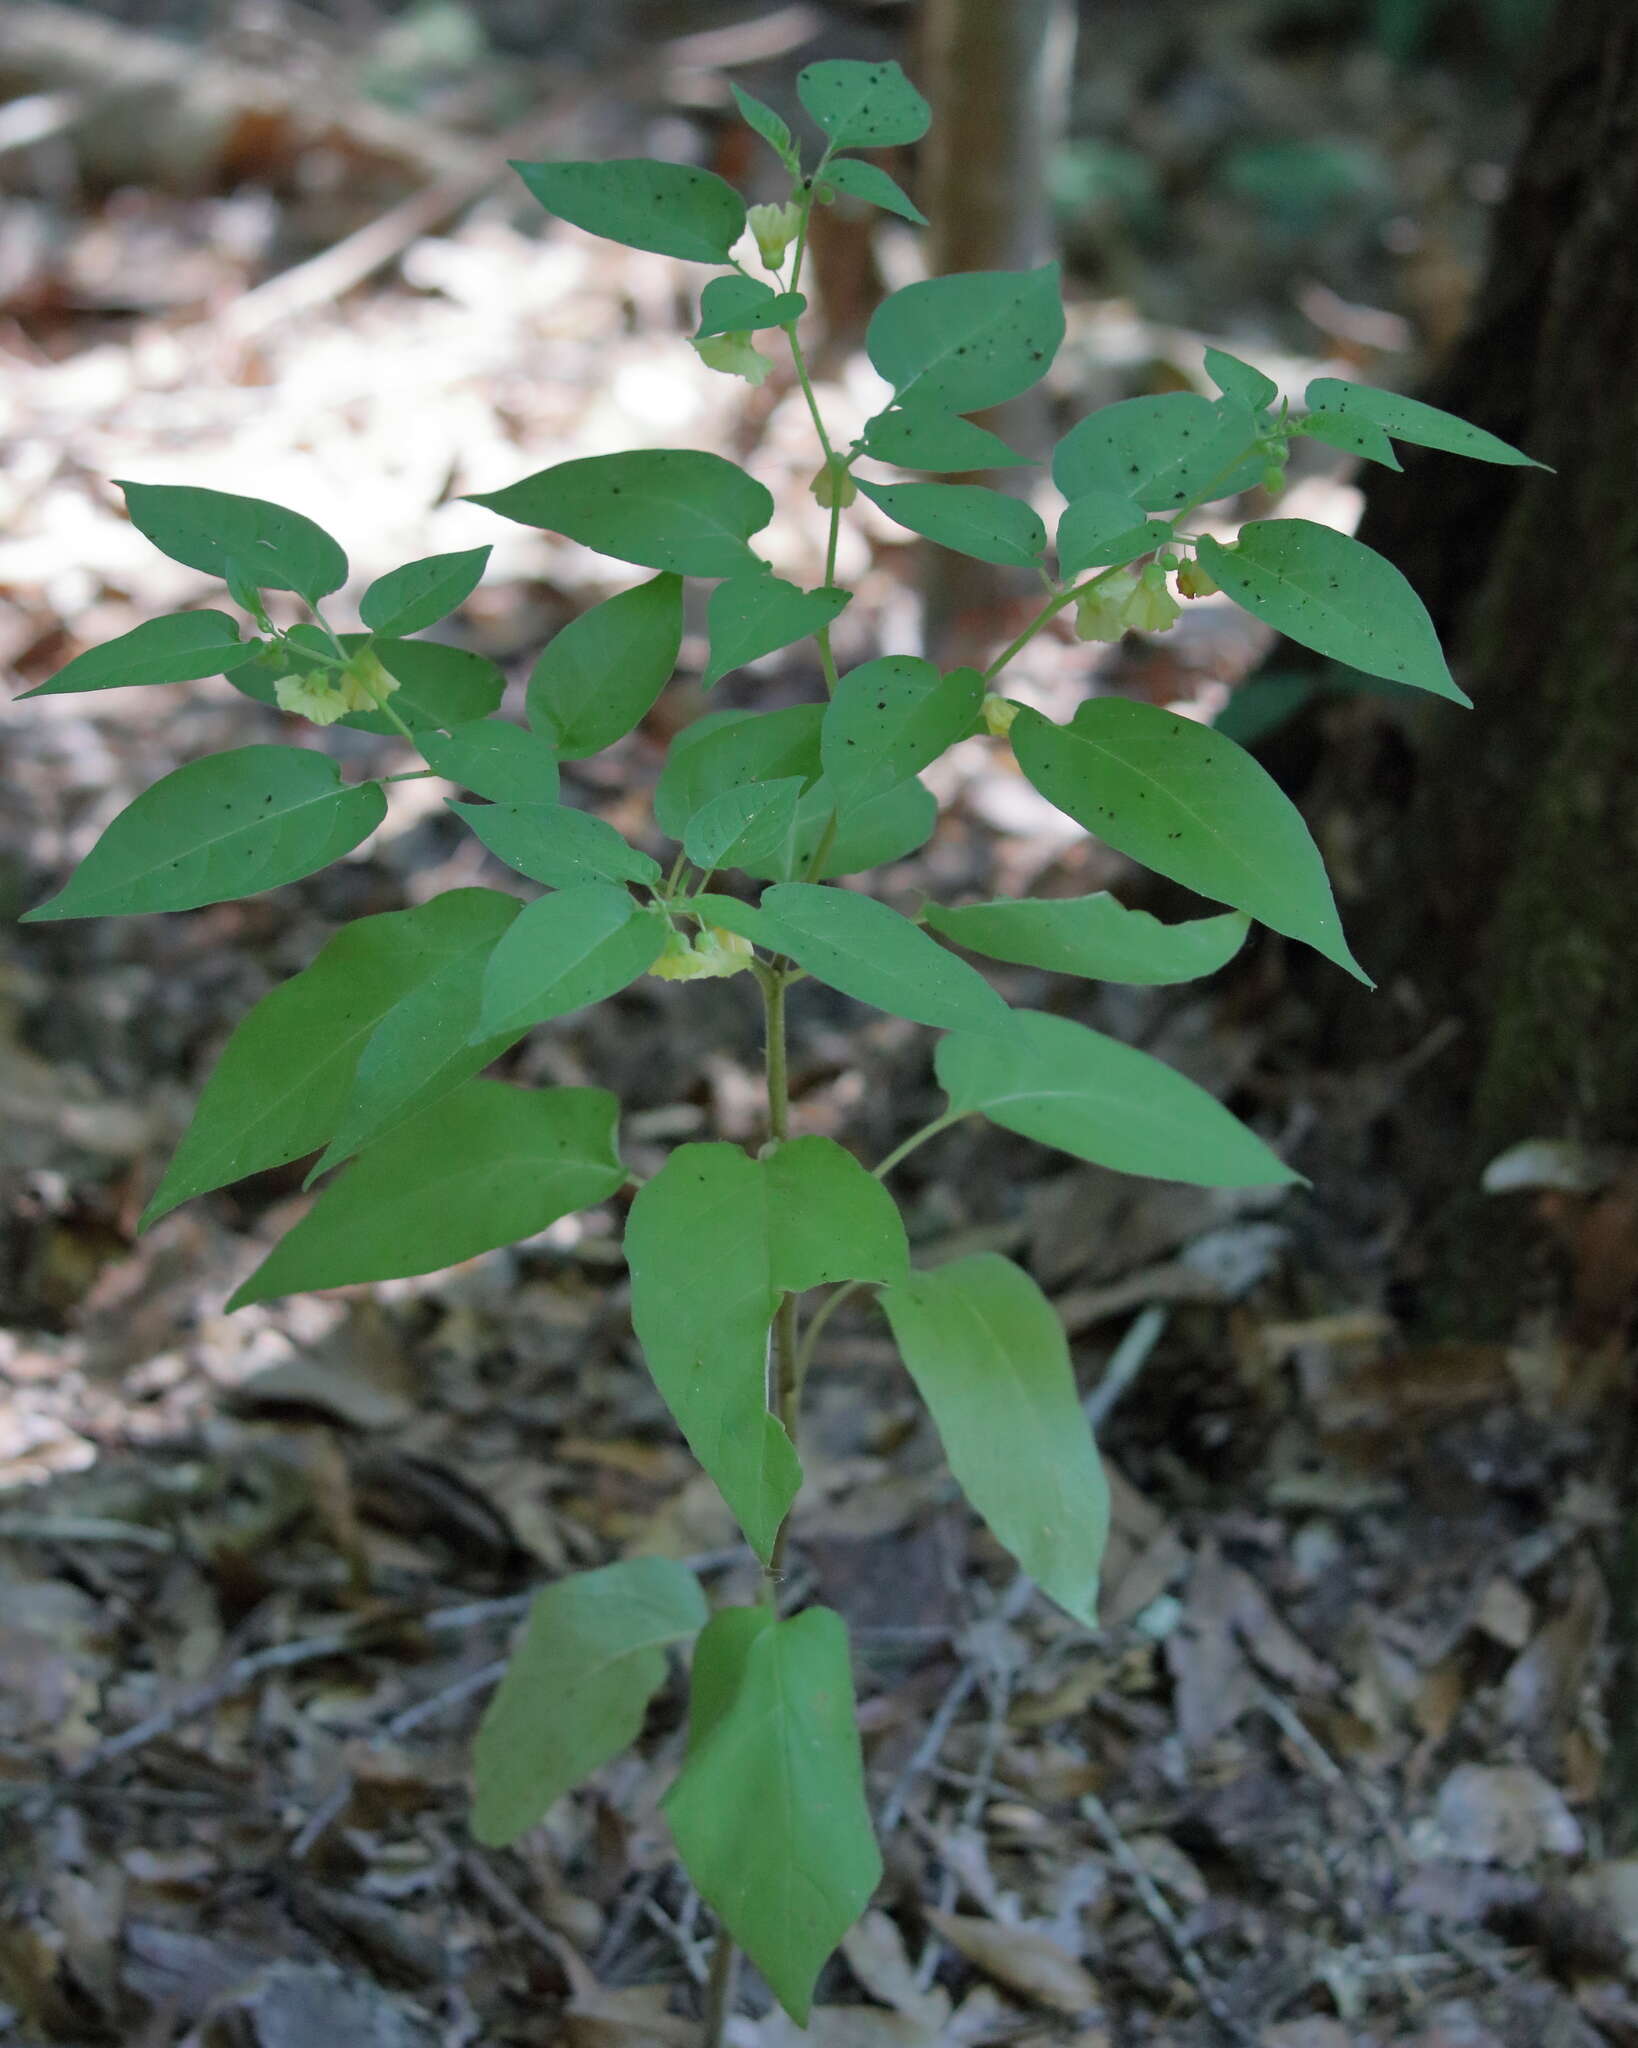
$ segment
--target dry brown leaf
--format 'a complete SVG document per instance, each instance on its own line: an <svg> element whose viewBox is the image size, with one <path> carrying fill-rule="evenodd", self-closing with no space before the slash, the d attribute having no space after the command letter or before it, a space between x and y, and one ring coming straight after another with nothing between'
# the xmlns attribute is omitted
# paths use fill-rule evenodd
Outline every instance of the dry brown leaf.
<svg viewBox="0 0 1638 2048"><path fill-rule="evenodd" d="M897 1925L884 1911L870 1910L844 1935L841 1948L852 1972L864 1990L881 2003L935 2030L950 2016L949 1997L938 1987L921 1990Z"/></svg>
<svg viewBox="0 0 1638 2048"><path fill-rule="evenodd" d="M1488 1766L1466 1764L1458 1766L1444 1783L1436 1802L1434 1817L1437 1852L1461 1862L1520 1867L1542 1854L1575 1855L1582 1849L1582 1830L1557 1790L1532 1768L1520 1765Z"/></svg>
<svg viewBox="0 0 1638 2048"><path fill-rule="evenodd" d="M1079 1961L1051 1937L1026 1929L1004 1926L1000 1922L928 1909L927 1923L955 1950L997 1982L1040 2005L1068 2015L1085 2013L1100 2004L1098 1987Z"/></svg>

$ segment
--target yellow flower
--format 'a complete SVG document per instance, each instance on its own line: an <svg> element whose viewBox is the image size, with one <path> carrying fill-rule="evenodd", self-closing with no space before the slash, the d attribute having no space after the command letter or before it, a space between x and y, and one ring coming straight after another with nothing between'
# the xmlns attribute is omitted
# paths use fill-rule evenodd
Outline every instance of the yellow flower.
<svg viewBox="0 0 1638 2048"><path fill-rule="evenodd" d="M398 680L389 674L373 651L366 649L355 654L341 675L340 688L346 710L350 712L365 712L378 710L399 686Z"/></svg>
<svg viewBox="0 0 1638 2048"><path fill-rule="evenodd" d="M1125 607L1140 585L1136 572L1122 569L1108 576L1076 599L1075 634L1080 640L1119 641L1130 622L1125 615Z"/></svg>
<svg viewBox="0 0 1638 2048"><path fill-rule="evenodd" d="M857 495L857 485L852 473L839 458L830 458L823 464L810 481L809 489L817 504L823 509L846 508L855 502Z"/></svg>
<svg viewBox="0 0 1638 2048"><path fill-rule="evenodd" d="M281 709L291 714L304 716L317 725L326 726L345 715L351 707L326 671L314 670L294 676L279 677L274 683L276 700Z"/></svg>
<svg viewBox="0 0 1638 2048"><path fill-rule="evenodd" d="M750 206L747 213L747 222L755 239L763 263L769 270L777 270L782 262L787 248L799 233L802 221L802 208L793 201L780 204L762 204Z"/></svg>
<svg viewBox="0 0 1638 2048"><path fill-rule="evenodd" d="M726 374L740 376L753 386L760 386L773 367L771 359L762 355L753 347L749 331L738 331L691 340L691 345L707 367Z"/></svg>
<svg viewBox="0 0 1638 2048"><path fill-rule="evenodd" d="M1018 703L991 692L982 700L981 711L986 729L992 736L1003 737L1009 732L1021 707Z"/></svg>
<svg viewBox="0 0 1638 2048"><path fill-rule="evenodd" d="M1134 629L1153 633L1170 630L1182 609L1170 592L1165 572L1157 565L1151 565L1143 570L1136 589L1127 599L1123 609L1124 622Z"/></svg>

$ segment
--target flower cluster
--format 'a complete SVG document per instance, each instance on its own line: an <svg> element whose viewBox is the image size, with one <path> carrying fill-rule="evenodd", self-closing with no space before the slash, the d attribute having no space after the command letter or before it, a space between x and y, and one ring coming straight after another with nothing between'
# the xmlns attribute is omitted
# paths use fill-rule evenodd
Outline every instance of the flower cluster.
<svg viewBox="0 0 1638 2048"><path fill-rule="evenodd" d="M750 941L721 927L707 925L692 942L683 932L672 929L668 935L666 950L649 971L659 978L674 980L727 977L751 966L754 950Z"/></svg>
<svg viewBox="0 0 1638 2048"><path fill-rule="evenodd" d="M276 679L274 689L279 708L294 715L304 716L317 725L328 726L350 713L376 711L399 686L372 651L366 648L353 656L343 670L315 669Z"/></svg>

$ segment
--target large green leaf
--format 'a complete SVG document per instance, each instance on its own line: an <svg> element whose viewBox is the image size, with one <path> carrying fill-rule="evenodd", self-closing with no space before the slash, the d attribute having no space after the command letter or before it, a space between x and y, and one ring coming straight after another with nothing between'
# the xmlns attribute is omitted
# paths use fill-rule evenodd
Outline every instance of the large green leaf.
<svg viewBox="0 0 1638 2048"><path fill-rule="evenodd" d="M532 726L552 738L562 759L578 759L594 754L634 729L656 701L675 669L682 636L682 581L668 572L591 607L555 634L536 661L527 685L526 710Z"/></svg>
<svg viewBox="0 0 1638 2048"><path fill-rule="evenodd" d="M980 1253L919 1273L879 1296L904 1360L932 1415L952 1472L976 1511L1031 1578L1075 1619L1095 1630L1098 1577L1109 1528L1109 1489L1078 1394L1062 1325L1050 1302L1022 1269L995 1253Z"/></svg>
<svg viewBox="0 0 1638 2048"><path fill-rule="evenodd" d="M821 756L826 776L846 812L910 779L958 740L973 732L986 687L982 675L967 667L943 676L931 663L913 656L887 656L866 663L844 674L823 716Z"/></svg>
<svg viewBox="0 0 1638 2048"><path fill-rule="evenodd" d="M421 558L379 577L365 590L359 604L359 614L365 626L384 635L399 636L421 631L452 613L478 585L492 550L487 546Z"/></svg>
<svg viewBox="0 0 1638 2048"><path fill-rule="evenodd" d="M202 1093L191 1123L141 1221L144 1229L187 1199L313 1153L331 1138L343 1118L363 1048L396 1007L504 929L518 907L495 891L468 889L444 893L413 909L362 917L334 935L308 967L271 991L238 1023Z"/></svg>
<svg viewBox="0 0 1638 2048"><path fill-rule="evenodd" d="M385 816L386 801L379 783L342 784L337 764L324 755L294 747L252 746L224 752L174 770L118 814L58 895L26 914L25 921L182 910L250 895L312 874L361 842Z"/></svg>
<svg viewBox="0 0 1638 2048"><path fill-rule="evenodd" d="M1064 1017L1017 1010L1008 1032L952 1033L937 1046L936 1070L956 1115L979 1114L1024 1136L1116 1171L1210 1186L1276 1186L1301 1178L1208 1092L1149 1055Z"/></svg>
<svg viewBox="0 0 1638 2048"><path fill-rule="evenodd" d="M725 579L712 593L706 613L710 655L703 681L708 688L734 669L827 627L849 603L851 593L833 586L806 591L769 573L752 573Z"/></svg>
<svg viewBox="0 0 1638 2048"><path fill-rule="evenodd" d="M598 880L566 888L530 903L497 944L485 970L476 1039L519 1030L601 1000L623 988L651 967L665 946L666 923L660 914L639 907L624 888Z"/></svg>
<svg viewBox="0 0 1638 2048"><path fill-rule="evenodd" d="M885 486L860 478L857 486L877 507L902 526L958 553L1005 566L1033 567L1046 549L1046 531L1040 517L1026 501L983 486L916 482Z"/></svg>
<svg viewBox="0 0 1638 2048"><path fill-rule="evenodd" d="M498 859L530 878L559 889L593 881L658 884L662 871L652 857L631 846L613 826L592 814L559 804L451 804Z"/></svg>
<svg viewBox="0 0 1638 2048"><path fill-rule="evenodd" d="M1070 579L1090 568L1121 565L1166 545L1173 538L1170 523L1147 520L1133 497L1117 491L1095 490L1073 500L1061 514L1056 537L1060 575Z"/></svg>
<svg viewBox="0 0 1638 2048"><path fill-rule="evenodd" d="M472 1830L480 1842L502 1847L539 1822L556 1800L626 1748L640 1733L648 1703L667 1678L666 1648L698 1633L708 1622L708 1610L696 1577L680 1564L660 1557L638 1557L560 1579L536 1594L524 1632L479 1726L473 1753L476 1794Z"/></svg>
<svg viewBox="0 0 1638 2048"><path fill-rule="evenodd" d="M750 332L787 325L805 313L807 301L801 292L776 292L771 285L738 274L710 280L701 292L701 315L695 336L700 339L731 332Z"/></svg>
<svg viewBox="0 0 1638 2048"><path fill-rule="evenodd" d="M696 1650L694 1685L707 1696L707 1712L697 1718L684 1768L664 1803L681 1858L699 1892L758 1968L794 2021L806 2024L818 1971L869 1902L882 1872L866 1800L846 1630L838 1614L812 1606L787 1621L761 1615L747 1623L730 1609L712 1618Z"/></svg>
<svg viewBox="0 0 1638 2048"><path fill-rule="evenodd" d="M770 859L778 849L790 843L803 786L802 777L790 777L731 788L702 806L689 822L683 846L690 861L706 872Z"/></svg>
<svg viewBox="0 0 1638 2048"><path fill-rule="evenodd" d="M1024 774L1048 800L1117 850L1199 893L1248 913L1275 930L1304 941L1370 985L1347 946L1321 857L1296 806L1248 753L1210 728L1152 705L1109 696L1082 703L1068 727L1056 725L1031 708L1020 709L1009 735Z"/></svg>
<svg viewBox="0 0 1638 2048"><path fill-rule="evenodd" d="M906 469L948 473L964 473L1029 465L1030 459L1020 455L998 436L954 413L894 408L878 414L865 425L864 452L873 458Z"/></svg>
<svg viewBox="0 0 1638 2048"><path fill-rule="evenodd" d="M827 164L821 183L837 192L873 205L918 225L928 225L927 218L890 175L876 164L858 159L840 159Z"/></svg>
<svg viewBox="0 0 1638 2048"><path fill-rule="evenodd" d="M548 739L499 719L484 719L454 726L448 733L426 732L420 742L422 754L430 766L447 779L482 796L501 803L551 805L557 798L559 779L557 756Z"/></svg>
<svg viewBox="0 0 1638 2048"><path fill-rule="evenodd" d="M514 1042L520 1032L502 1032L486 1040L473 1038L479 1021L483 972L498 940L519 913L522 905L498 892L473 888L435 900L465 903L464 925L442 959L385 1011L363 1046L329 1144L306 1178L308 1186L358 1151L478 1074Z"/></svg>
<svg viewBox="0 0 1638 2048"><path fill-rule="evenodd" d="M434 1271L539 1233L558 1218L608 1198L628 1177L614 1147L619 1104L607 1091L588 1088L523 1089L492 1081L469 1081L365 1148L230 1299L228 1310L283 1294L369 1282Z"/></svg>
<svg viewBox="0 0 1638 2048"><path fill-rule="evenodd" d="M1452 680L1430 617L1411 585L1388 560L1348 535L1304 520L1269 520L1246 524L1231 548L1203 535L1197 547L1200 561L1234 602L1292 640L1362 671L1429 691L1467 706L1471 701Z"/></svg>
<svg viewBox="0 0 1638 2048"><path fill-rule="evenodd" d="M847 889L793 881L767 889L758 908L708 893L694 902L713 921L793 960L827 985L890 1013L943 1029L1005 1030L1011 1014L1003 1000L974 968L945 951L916 925L885 904Z"/></svg>
<svg viewBox="0 0 1638 2048"><path fill-rule="evenodd" d="M236 565L252 587L291 590L313 602L342 586L348 576L348 560L339 545L318 525L302 515L260 499L196 487L150 485L116 479L125 496L131 522L165 555L188 566L227 581L230 563Z"/></svg>
<svg viewBox="0 0 1638 2048"><path fill-rule="evenodd" d="M734 188L710 171L658 160L635 158L597 162L511 163L535 198L550 211L593 234L633 248L703 262L723 262L745 228L746 205Z"/></svg>
<svg viewBox="0 0 1638 2048"><path fill-rule="evenodd" d="M799 100L836 149L885 147L917 141L928 131L932 109L895 62L831 60L810 64L797 75L796 86Z"/></svg>
<svg viewBox="0 0 1638 2048"><path fill-rule="evenodd" d="M869 323L865 345L871 362L892 387L898 400L916 409L961 413L992 407L1024 392L1047 374L1065 331L1058 264L1050 263L1032 271L978 272L924 280L905 287L883 300Z"/></svg>
<svg viewBox="0 0 1638 2048"><path fill-rule="evenodd" d="M1192 980L1215 972L1241 949L1249 925L1245 914L1233 912L1166 925L1149 913L1129 908L1104 891L1077 898L1006 899L957 907L926 904L926 922L947 939L990 957L1054 972L1131 985L1162 985Z"/></svg>
<svg viewBox="0 0 1638 2048"><path fill-rule="evenodd" d="M662 832L681 841L691 820L705 804L727 791L755 783L797 776L808 782L821 773L819 748L823 707L818 704L797 704L767 713L729 712L706 714L674 739L654 793L654 816Z"/></svg>
<svg viewBox="0 0 1638 2048"><path fill-rule="evenodd" d="M715 454L687 449L662 449L578 458L543 470L497 492L471 495L471 500L522 524L557 532L609 556L681 575L725 578L755 567L756 559L747 545L749 536L768 524L774 509L770 492L736 465Z"/></svg>
<svg viewBox="0 0 1638 2048"><path fill-rule="evenodd" d="M21 694L21 698L96 691L129 686L180 682L226 673L257 657L264 645L259 640L239 641L237 623L226 614L203 609L153 619L74 658L48 680Z"/></svg>
<svg viewBox="0 0 1638 2048"><path fill-rule="evenodd" d="M633 1322L655 1382L693 1450L727 1501L759 1556L766 1560L799 1484L800 1468L788 1435L766 1406L767 1332L780 1296L834 1280L894 1280L907 1271L907 1249L898 1210L879 1182L831 1139L806 1137L778 1145L767 1158L752 1159L738 1146L721 1143L681 1145L637 1194L628 1220L625 1247L631 1273Z"/></svg>
<svg viewBox="0 0 1638 2048"><path fill-rule="evenodd" d="M1249 453L1255 430L1248 409L1235 399L1210 400L1197 393L1176 392L1109 404L1081 420L1058 444L1052 463L1052 479L1070 502L1096 491L1132 497L1146 511L1171 511L1206 497L1221 498L1245 487L1261 473L1264 459Z"/></svg>
<svg viewBox="0 0 1638 2048"><path fill-rule="evenodd" d="M778 881L827 880L884 867L908 857L931 839L938 819L938 802L924 784L915 778L859 803L840 818L823 861L811 877L809 870L838 810L839 796L828 777L822 776L801 795L788 833L766 853L748 853L738 864L757 879Z"/></svg>
<svg viewBox="0 0 1638 2048"><path fill-rule="evenodd" d="M1335 378L1322 378L1311 381L1305 394L1308 405L1318 411L1363 418L1397 439L1499 465L1548 468L1502 439L1444 410L1381 388Z"/></svg>

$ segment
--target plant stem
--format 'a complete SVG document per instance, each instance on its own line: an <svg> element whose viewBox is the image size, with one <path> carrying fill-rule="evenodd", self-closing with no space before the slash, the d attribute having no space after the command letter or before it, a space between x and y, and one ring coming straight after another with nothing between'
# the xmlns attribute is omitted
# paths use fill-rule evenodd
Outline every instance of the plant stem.
<svg viewBox="0 0 1638 2048"><path fill-rule="evenodd" d="M738 1978L739 1950L725 1930L719 1930L711 1959L705 2002L704 2048L725 2048L728 2024L732 2014Z"/></svg>
<svg viewBox="0 0 1638 2048"><path fill-rule="evenodd" d="M924 1143L961 1120L965 1112L948 1111L913 1132L883 1159L873 1170L875 1177L882 1180L906 1157Z"/></svg>

